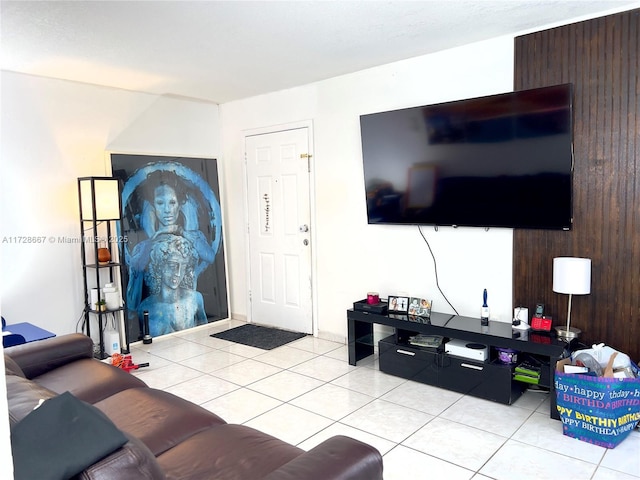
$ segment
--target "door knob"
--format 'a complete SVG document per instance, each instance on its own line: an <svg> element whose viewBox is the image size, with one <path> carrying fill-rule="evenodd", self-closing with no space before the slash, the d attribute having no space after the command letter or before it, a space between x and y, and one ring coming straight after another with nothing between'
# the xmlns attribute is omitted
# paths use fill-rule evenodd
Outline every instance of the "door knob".
<svg viewBox="0 0 640 480"><path fill-rule="evenodd" d="M304 224L299 227L299 231L302 233L305 233L309 231L309 229L308 225Z"/></svg>

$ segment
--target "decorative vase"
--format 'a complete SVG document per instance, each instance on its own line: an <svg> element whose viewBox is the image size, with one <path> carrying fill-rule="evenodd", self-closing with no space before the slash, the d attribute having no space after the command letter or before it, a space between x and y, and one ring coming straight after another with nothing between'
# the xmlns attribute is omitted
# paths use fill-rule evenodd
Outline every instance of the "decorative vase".
<svg viewBox="0 0 640 480"><path fill-rule="evenodd" d="M104 265L102 264L107 264L110 262L111 258L110 252L108 248L103 244L101 244L97 251L97 253L98 263Z"/></svg>

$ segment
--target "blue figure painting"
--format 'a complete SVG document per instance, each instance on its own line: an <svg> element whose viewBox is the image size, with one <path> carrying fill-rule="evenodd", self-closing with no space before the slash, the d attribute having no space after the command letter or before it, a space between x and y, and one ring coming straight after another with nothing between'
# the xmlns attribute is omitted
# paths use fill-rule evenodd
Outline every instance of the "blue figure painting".
<svg viewBox="0 0 640 480"><path fill-rule="evenodd" d="M121 230L128 240L123 251L127 267L126 295L130 329L135 331L136 323L141 338L143 311L149 312L149 326L151 337L182 330L227 317L226 284L222 243L222 226L220 208L217 195L217 172L215 160L155 157L113 154L112 159L113 174L124 179L122 198L124 216ZM207 179L195 171L204 172Z"/></svg>
<svg viewBox="0 0 640 480"><path fill-rule="evenodd" d="M148 311L150 320L149 333L154 337L207 323L202 294L194 290L194 276L195 266L198 258L194 246L187 238L169 233L164 233L155 237L151 249L149 262L145 277L146 282L150 289L151 295L145 298L138 307L138 314L141 318L144 311Z"/></svg>

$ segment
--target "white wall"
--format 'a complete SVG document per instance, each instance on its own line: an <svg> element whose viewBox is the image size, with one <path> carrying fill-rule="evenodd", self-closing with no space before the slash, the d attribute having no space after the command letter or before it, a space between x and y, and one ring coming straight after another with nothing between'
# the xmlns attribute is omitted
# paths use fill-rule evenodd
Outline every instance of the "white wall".
<svg viewBox="0 0 640 480"><path fill-rule="evenodd" d="M246 292L247 288L245 216L243 206L243 135L249 130L308 120L313 122L314 137L313 176L315 192L315 235L317 329L322 337L345 339L346 335L346 311L354 301L365 297L367 291L378 291L383 296L402 293L433 298L435 311L454 312L436 288L433 259L417 228L406 226L377 226L367 225L359 125L361 114L511 91L513 87L513 37L502 37L339 77L301 87L221 105L223 158L226 175L225 191L229 192L226 201L226 236L234 239L227 249L233 314L237 316L247 316ZM502 321L510 321L512 313L512 229L441 228L436 233L433 228L424 227L423 231L430 243L437 261L440 286L459 314L478 317L484 288L488 289L492 315Z"/></svg>
<svg viewBox="0 0 640 480"><path fill-rule="evenodd" d="M109 174L110 163L107 151L216 158L220 155L218 106L210 103L194 102L6 72L1 73L0 177L0 274L1 314L10 322L28 321L58 334L74 332L83 308L83 288L79 245L56 242L58 236L79 237L77 185L77 177ZM4 416L0 423L1 465L11 465L8 418ZM14 243L20 236L45 238L41 244ZM5 382L0 382L0 412L7 407ZM2 471L5 476L12 478L9 466Z"/></svg>
<svg viewBox="0 0 640 480"><path fill-rule="evenodd" d="M6 72L2 72L1 98L2 104L1 121L0 234L2 313L9 323L28 321L58 334L74 332L83 310L83 286L79 244L58 243L59 236L80 238L77 186L77 177L110 174L110 161L107 151L208 157L219 157L220 150L218 106L214 104L182 100ZM44 238L44 243L37 244L15 243L20 236Z"/></svg>

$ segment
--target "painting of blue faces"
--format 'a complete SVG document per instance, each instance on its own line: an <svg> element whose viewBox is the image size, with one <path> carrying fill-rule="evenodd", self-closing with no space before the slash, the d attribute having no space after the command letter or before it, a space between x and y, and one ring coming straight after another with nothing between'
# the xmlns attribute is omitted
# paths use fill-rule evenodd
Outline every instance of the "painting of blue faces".
<svg viewBox="0 0 640 480"><path fill-rule="evenodd" d="M227 293L217 169L217 161L213 159L182 158L113 154L111 158L113 175L123 180L122 202L123 216L119 231L127 240L124 244L126 299L127 303L129 336L132 341L142 336L142 321L144 312L149 312L149 333L153 337L179 331L228 317Z"/></svg>

